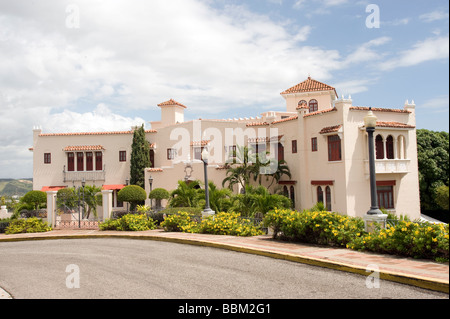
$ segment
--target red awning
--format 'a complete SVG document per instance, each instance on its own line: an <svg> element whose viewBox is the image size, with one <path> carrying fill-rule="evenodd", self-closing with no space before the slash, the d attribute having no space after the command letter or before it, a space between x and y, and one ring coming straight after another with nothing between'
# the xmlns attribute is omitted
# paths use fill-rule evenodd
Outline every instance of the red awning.
<svg viewBox="0 0 450 319"><path fill-rule="evenodd" d="M112 185L104 185L102 186L102 190L120 190L122 189L127 185L123 184L116 184Z"/></svg>
<svg viewBox="0 0 450 319"><path fill-rule="evenodd" d="M67 186L43 186L41 190L41 191L45 192L50 191L57 191L61 189L67 188Z"/></svg>

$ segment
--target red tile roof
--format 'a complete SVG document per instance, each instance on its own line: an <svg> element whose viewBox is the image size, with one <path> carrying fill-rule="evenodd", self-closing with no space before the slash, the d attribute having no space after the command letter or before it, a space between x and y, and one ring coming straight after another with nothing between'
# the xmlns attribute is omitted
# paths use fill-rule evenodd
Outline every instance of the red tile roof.
<svg viewBox="0 0 450 319"><path fill-rule="evenodd" d="M190 146L203 146L207 145L212 141L210 140L204 140L200 141L194 141L190 143Z"/></svg>
<svg viewBox="0 0 450 319"><path fill-rule="evenodd" d="M310 78L312 77L308 77L308 79L286 90L281 93L282 95L285 94L300 93L304 92L323 91L334 91L337 97L337 94L335 88L323 83L313 79Z"/></svg>
<svg viewBox="0 0 450 319"><path fill-rule="evenodd" d="M279 136L263 137L248 138L248 142L251 143L256 143L272 141L278 141L285 135L277 135Z"/></svg>
<svg viewBox="0 0 450 319"><path fill-rule="evenodd" d="M67 152L74 151L94 151L105 150L105 148L101 145L82 145L78 146L68 146L63 149L63 150Z"/></svg>
<svg viewBox="0 0 450 319"><path fill-rule="evenodd" d="M338 110L334 107L332 108L323 110L310 113L303 115L304 118L311 116L322 114L330 112L336 111Z"/></svg>
<svg viewBox="0 0 450 319"><path fill-rule="evenodd" d="M111 185L104 185L102 186L102 190L120 190L122 189L127 185L123 184L115 184Z"/></svg>
<svg viewBox="0 0 450 319"><path fill-rule="evenodd" d="M387 122L377 121L376 124L377 127L383 127L400 128L415 128L415 126L403 123L397 122Z"/></svg>
<svg viewBox="0 0 450 319"><path fill-rule="evenodd" d="M246 124L247 127L256 126L266 126L270 124L267 122L250 122Z"/></svg>
<svg viewBox="0 0 450 319"><path fill-rule="evenodd" d="M43 186L41 190L41 191L45 192L50 191L57 191L61 189L67 188L67 186Z"/></svg>
<svg viewBox="0 0 450 319"><path fill-rule="evenodd" d="M325 134L329 133L338 132L339 130L342 126L343 125L334 125L336 126L331 126L323 128L320 132L320 134Z"/></svg>
<svg viewBox="0 0 450 319"><path fill-rule="evenodd" d="M148 168L147 171L150 172L163 172L163 169L161 168Z"/></svg>
<svg viewBox="0 0 450 319"><path fill-rule="evenodd" d="M158 106L174 106L172 105L180 106L184 108L188 108L186 106L172 99L169 100L165 102L161 102L163 103L158 104Z"/></svg>
<svg viewBox="0 0 450 319"><path fill-rule="evenodd" d="M106 131L104 132L79 132L59 133L43 133L39 134L39 137L58 136L73 136L94 135L106 135L127 134L133 134L133 131ZM145 130L145 133L155 133L158 131L156 130Z"/></svg>
<svg viewBox="0 0 450 319"><path fill-rule="evenodd" d="M348 109L353 110L369 111L370 109L373 111L384 112L388 112L405 113L411 113L411 111L403 109L384 108L374 108L357 106L353 106Z"/></svg>
<svg viewBox="0 0 450 319"><path fill-rule="evenodd" d="M275 121L272 122L272 124L275 124L289 121L293 120L297 120L298 119L298 115L296 116L294 116L290 117Z"/></svg>

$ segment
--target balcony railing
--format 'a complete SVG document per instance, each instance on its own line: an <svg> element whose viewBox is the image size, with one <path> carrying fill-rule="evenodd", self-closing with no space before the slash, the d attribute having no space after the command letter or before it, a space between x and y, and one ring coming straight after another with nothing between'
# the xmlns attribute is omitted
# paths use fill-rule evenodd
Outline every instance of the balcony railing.
<svg viewBox="0 0 450 319"><path fill-rule="evenodd" d="M375 168L376 174L402 173L405 174L409 172L409 168L410 160L408 159L383 159L379 160L375 160ZM369 162L367 159L365 162L365 172L368 176L369 172Z"/></svg>
<svg viewBox="0 0 450 319"><path fill-rule="evenodd" d="M74 182L81 181L84 179L86 181L105 181L106 170L105 169L105 164L102 171L68 171L66 170L66 166L64 166L63 172L64 178L64 182Z"/></svg>

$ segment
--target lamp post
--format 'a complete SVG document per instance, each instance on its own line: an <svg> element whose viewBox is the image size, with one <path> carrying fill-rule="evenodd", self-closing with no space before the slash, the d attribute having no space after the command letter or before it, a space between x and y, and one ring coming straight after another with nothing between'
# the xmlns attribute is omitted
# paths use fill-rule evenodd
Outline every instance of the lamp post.
<svg viewBox="0 0 450 319"><path fill-rule="evenodd" d="M83 177L81 184L82 184L83 192L83 215L85 211L85 200L84 195L85 191L84 193L85 185L86 183L84 178ZM81 228L81 222L80 211L79 214L79 228Z"/></svg>
<svg viewBox="0 0 450 319"><path fill-rule="evenodd" d="M130 181L128 177L126 180L126 186L130 185L129 184L129 180ZM127 201L127 209L126 213L128 213L128 207L129 209L128 203Z"/></svg>
<svg viewBox="0 0 450 319"><path fill-rule="evenodd" d="M149 182L150 190L149 196L152 190L153 178L150 174L149 180L148 178ZM153 209L153 201L151 197L150 199L151 209Z"/></svg>
<svg viewBox="0 0 450 319"><path fill-rule="evenodd" d="M374 143L374 139L373 135L375 131L377 118L369 107L369 111L364 120L366 131L368 134L369 159L370 184L371 201L371 205L370 210L366 213L369 215L377 215L383 213L379 209L378 205L376 189L376 177L375 166Z"/></svg>
<svg viewBox="0 0 450 319"><path fill-rule="evenodd" d="M209 153L206 147L205 147L201 153L204 166L205 189L205 208L202 212L202 216L207 216L215 214L215 212L214 211L210 209L209 196L209 189L207 173L207 169L208 163Z"/></svg>

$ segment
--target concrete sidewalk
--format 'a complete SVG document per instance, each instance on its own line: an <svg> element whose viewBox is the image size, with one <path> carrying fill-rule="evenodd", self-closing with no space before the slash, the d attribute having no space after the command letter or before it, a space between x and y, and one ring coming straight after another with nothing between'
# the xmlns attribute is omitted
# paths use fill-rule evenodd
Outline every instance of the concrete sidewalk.
<svg viewBox="0 0 450 319"><path fill-rule="evenodd" d="M0 234L0 242L31 240L69 239L90 238L124 238L144 240L153 240L212 247L259 255L349 272L355 273L367 276L377 271L382 279L447 293L449 293L449 264L438 263L426 260L419 260L389 255L361 252L340 248L336 248L306 244L285 242L274 240L269 236L243 237L167 232L160 230L155 230L139 232L130 232L87 230L54 230L46 233L20 234L8 235Z"/></svg>

